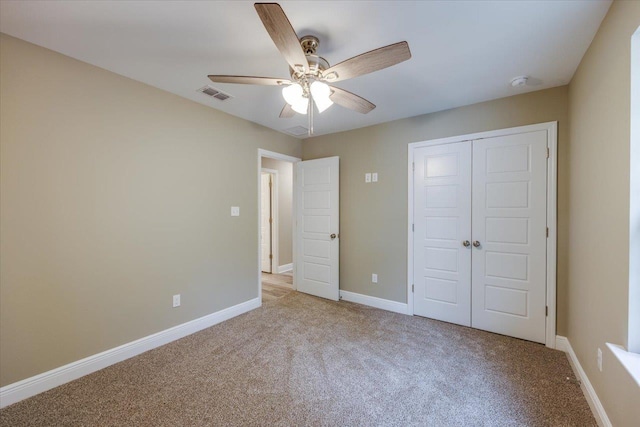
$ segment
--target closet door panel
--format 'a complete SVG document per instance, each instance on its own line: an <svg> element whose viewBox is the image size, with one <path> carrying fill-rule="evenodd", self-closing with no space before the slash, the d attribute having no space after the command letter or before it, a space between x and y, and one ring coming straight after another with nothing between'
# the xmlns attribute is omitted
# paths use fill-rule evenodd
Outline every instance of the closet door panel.
<svg viewBox="0 0 640 427"><path fill-rule="evenodd" d="M471 239L471 142L458 143L418 148L414 154L415 171L414 177L414 314L468 326L471 320L470 294L471 262L471 249L462 243Z"/></svg>
<svg viewBox="0 0 640 427"><path fill-rule="evenodd" d="M472 216L473 249L472 258L472 327L541 343L545 343L546 257L546 215L547 131L537 131L528 133L497 137L473 141Z"/></svg>

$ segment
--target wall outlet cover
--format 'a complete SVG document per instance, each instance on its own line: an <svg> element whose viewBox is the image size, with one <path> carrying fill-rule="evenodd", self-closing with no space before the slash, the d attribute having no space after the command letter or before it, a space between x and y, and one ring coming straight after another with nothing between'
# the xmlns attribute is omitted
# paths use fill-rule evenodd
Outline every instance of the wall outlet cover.
<svg viewBox="0 0 640 427"><path fill-rule="evenodd" d="M371 181L371 173L366 173L365 176L365 181L366 183L370 183Z"/></svg>
<svg viewBox="0 0 640 427"><path fill-rule="evenodd" d="M231 216L240 216L240 208L238 207L232 206L231 209Z"/></svg>
<svg viewBox="0 0 640 427"><path fill-rule="evenodd" d="M173 307L179 307L181 303L180 298L180 294L178 294L173 296Z"/></svg>
<svg viewBox="0 0 640 427"><path fill-rule="evenodd" d="M377 283L378 281L378 275L376 274L372 274L372 283Z"/></svg>
<svg viewBox="0 0 640 427"><path fill-rule="evenodd" d="M372 182L378 182L378 173L372 173Z"/></svg>

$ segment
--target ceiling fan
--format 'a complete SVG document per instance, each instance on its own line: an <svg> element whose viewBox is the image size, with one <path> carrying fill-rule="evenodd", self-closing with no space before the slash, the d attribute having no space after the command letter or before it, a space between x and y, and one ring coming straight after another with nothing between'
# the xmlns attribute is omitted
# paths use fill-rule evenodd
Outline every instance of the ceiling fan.
<svg viewBox="0 0 640 427"><path fill-rule="evenodd" d="M290 79L226 75L208 75L212 82L283 86L282 92L286 103L280 114L281 118L293 117L295 113L308 114L310 123L309 131L312 132L313 104L320 114L334 103L355 111L365 114L377 107L365 99L345 90L328 84L341 81L383 69L407 60L411 58L408 42L404 41L376 49L351 58L332 66L323 58L315 54L319 44L318 37L308 35L299 39L280 5L276 3L255 3L255 8L267 31L290 67Z"/></svg>

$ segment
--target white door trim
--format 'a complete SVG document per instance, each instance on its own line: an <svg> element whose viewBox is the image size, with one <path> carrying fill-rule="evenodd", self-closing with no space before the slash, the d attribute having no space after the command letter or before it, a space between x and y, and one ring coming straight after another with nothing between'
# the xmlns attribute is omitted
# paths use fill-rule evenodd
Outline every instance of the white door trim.
<svg viewBox="0 0 640 427"><path fill-rule="evenodd" d="M256 178L258 206L258 211L256 216L257 224L257 244L256 246L258 254L257 263L257 279L258 299L262 306L262 284L261 275L262 259L260 240L260 234L261 220L260 216L261 196L260 186L261 188L262 157L285 161L295 163L301 161L301 158L291 156L259 148L257 151L257 161ZM293 278L293 289L296 289L296 281L295 277L296 267L296 241L297 234L295 221L292 221L292 226L293 260L292 258L294 275ZM296 194L293 190L292 198L293 210L292 217L296 219ZM293 166L293 178L292 183L294 189L296 185L296 168Z"/></svg>
<svg viewBox="0 0 640 427"><path fill-rule="evenodd" d="M407 234L408 238L407 279L407 308L408 314L413 315L414 295L411 288L414 283L413 270L413 252L414 196L413 173L414 150L421 147L453 143L486 138L546 130L548 137L549 158L547 172L547 225L549 229L549 236L547 240L547 251L546 255L547 271L546 276L547 280L546 301L548 312L546 319L545 345L550 348L556 348L556 296L557 244L557 121L537 124L476 133L416 142L408 144L408 225Z"/></svg>
<svg viewBox="0 0 640 427"><path fill-rule="evenodd" d="M272 175L272 187L271 192L272 196L271 211L272 218L271 229L271 248L273 257L272 258L272 273L279 273L279 268L278 223L278 171L274 169L262 168L260 173L268 173ZM261 211L262 204L258 207Z"/></svg>

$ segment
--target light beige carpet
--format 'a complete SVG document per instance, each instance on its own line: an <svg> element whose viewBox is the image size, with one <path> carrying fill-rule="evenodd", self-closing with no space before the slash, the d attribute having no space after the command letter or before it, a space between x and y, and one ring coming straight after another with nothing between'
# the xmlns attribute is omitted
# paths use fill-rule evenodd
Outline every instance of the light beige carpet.
<svg viewBox="0 0 640 427"><path fill-rule="evenodd" d="M0 425L93 426L201 426L588 426L596 424L564 354L533 343L426 319L401 315L344 302L333 302L293 292L251 312L8 407L0 411Z"/></svg>

